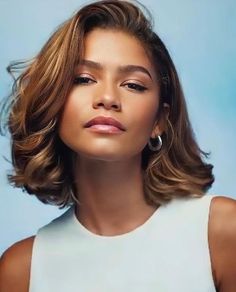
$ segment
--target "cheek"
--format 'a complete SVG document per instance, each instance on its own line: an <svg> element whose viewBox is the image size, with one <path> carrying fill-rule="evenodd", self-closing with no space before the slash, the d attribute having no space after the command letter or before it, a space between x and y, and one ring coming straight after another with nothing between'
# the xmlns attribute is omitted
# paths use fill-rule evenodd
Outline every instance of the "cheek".
<svg viewBox="0 0 236 292"><path fill-rule="evenodd" d="M135 141L135 143L139 149L140 151L144 148L148 141L151 135L156 118L156 116L158 109L158 99L147 99L149 100L140 101L133 105L133 108L131 105L129 108L134 110L130 110L129 114L130 118L130 123L129 128L131 132L131 136L130 137L131 141Z"/></svg>
<svg viewBox="0 0 236 292"><path fill-rule="evenodd" d="M139 127L139 129L145 132L149 132L149 134L152 130L152 128L156 119L156 115L158 110L158 99L151 98L137 102L133 107L133 109L131 112L133 122L135 122Z"/></svg>
<svg viewBox="0 0 236 292"><path fill-rule="evenodd" d="M79 100L78 97L76 99L76 95L72 93L72 94L69 95L67 100L64 106L63 112L60 120L59 127L59 135L62 140L63 141L67 143L68 145L67 140L70 141L71 137L72 137L77 134L78 128L80 127L81 123L80 119L81 115L81 109L83 108L83 104L81 104L82 100L83 99Z"/></svg>

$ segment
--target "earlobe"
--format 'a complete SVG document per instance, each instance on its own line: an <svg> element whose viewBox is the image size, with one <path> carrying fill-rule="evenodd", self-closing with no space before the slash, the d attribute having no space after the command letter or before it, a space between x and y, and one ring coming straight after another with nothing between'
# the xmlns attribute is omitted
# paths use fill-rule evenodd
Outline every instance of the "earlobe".
<svg viewBox="0 0 236 292"><path fill-rule="evenodd" d="M163 109L162 111L159 119L155 121L151 135L152 136L150 137L155 139L158 135L161 136L164 131L165 131L167 122L169 116L170 108L169 104L165 103L163 103Z"/></svg>
<svg viewBox="0 0 236 292"><path fill-rule="evenodd" d="M154 125L154 127L151 134L151 138L155 139L158 135L161 136L162 134L162 132L159 126L160 121L156 121Z"/></svg>

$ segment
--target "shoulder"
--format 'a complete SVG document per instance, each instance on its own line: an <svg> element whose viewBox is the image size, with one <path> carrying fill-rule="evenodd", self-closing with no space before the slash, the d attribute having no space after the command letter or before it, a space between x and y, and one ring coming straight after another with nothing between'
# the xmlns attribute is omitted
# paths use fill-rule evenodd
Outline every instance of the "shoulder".
<svg viewBox="0 0 236 292"><path fill-rule="evenodd" d="M33 244L35 236L30 237L18 242L14 244L6 250L3 254L0 259L0 292L27 292L29 288L29 279L30 271L31 259Z"/></svg>
<svg viewBox="0 0 236 292"><path fill-rule="evenodd" d="M217 283L218 287L222 288L218 291L233 291L233 286L235 289L236 283L236 200L223 196L217 196L212 198L210 209L209 218L209 247L211 256L212 266L214 271L215 279Z"/></svg>
<svg viewBox="0 0 236 292"><path fill-rule="evenodd" d="M236 235L235 233L236 229L236 200L232 198L224 197L226 196L216 196L212 198L212 200L210 208L209 221L211 229L211 230L218 239L225 239L229 237L231 237L233 240Z"/></svg>

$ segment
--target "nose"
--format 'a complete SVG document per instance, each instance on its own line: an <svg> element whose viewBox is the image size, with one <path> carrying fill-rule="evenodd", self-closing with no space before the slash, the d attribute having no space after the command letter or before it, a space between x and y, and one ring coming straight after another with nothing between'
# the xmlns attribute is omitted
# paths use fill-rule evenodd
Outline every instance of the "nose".
<svg viewBox="0 0 236 292"><path fill-rule="evenodd" d="M118 91L113 84L102 85L101 87L96 94L96 96L93 101L93 108L97 109L102 107L106 109L107 110L111 110L120 111L121 109L121 104Z"/></svg>

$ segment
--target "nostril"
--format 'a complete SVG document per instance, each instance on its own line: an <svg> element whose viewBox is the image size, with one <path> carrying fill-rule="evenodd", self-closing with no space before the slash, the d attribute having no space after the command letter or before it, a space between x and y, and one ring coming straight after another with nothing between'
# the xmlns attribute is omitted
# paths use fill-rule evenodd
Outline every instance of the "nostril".
<svg viewBox="0 0 236 292"><path fill-rule="evenodd" d="M93 107L95 108L99 108L104 107L106 109L110 109L117 110L115 111L121 110L121 104L119 99L114 95L103 95L101 96L96 98L93 102Z"/></svg>
<svg viewBox="0 0 236 292"><path fill-rule="evenodd" d="M108 104L101 102L98 103L94 106L97 108L101 107L110 108L116 109L116 110L120 108L120 105L115 103L111 104Z"/></svg>
<svg viewBox="0 0 236 292"><path fill-rule="evenodd" d="M117 105L112 105L112 107L118 109L120 107Z"/></svg>

